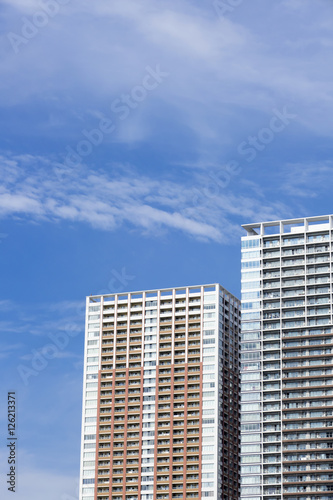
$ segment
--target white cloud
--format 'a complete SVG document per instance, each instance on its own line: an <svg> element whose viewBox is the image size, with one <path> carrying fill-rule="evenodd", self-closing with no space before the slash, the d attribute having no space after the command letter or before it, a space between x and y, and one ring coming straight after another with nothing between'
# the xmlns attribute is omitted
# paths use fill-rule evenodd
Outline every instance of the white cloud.
<svg viewBox="0 0 333 500"><path fill-rule="evenodd" d="M281 175L285 179L280 188L285 193L292 196L306 199L307 198L316 198L320 196L327 195L327 192L331 193L333 185L333 163L329 161L318 162L314 163L289 163L285 166Z"/></svg>
<svg viewBox="0 0 333 500"><path fill-rule="evenodd" d="M29 154L4 155L1 161L0 217L21 217L35 222L52 221L82 222L101 230L113 231L125 224L141 231L158 234L167 230L177 230L206 241L228 242L239 233L239 222L292 216L292 208L274 196L268 200L256 184L247 184L240 176L232 180L236 187L221 187L210 180L208 169L214 171L246 136L267 126L267 115L284 106L298 117L286 134L279 135L286 143L300 123L312 133L328 136L332 133L333 96L331 83L332 67L326 63L333 41L328 21L333 15L325 2L278 1L269 6L263 1L245 2L229 16L218 17L210 0L199 5L188 0L125 0L118 2L81 0L67 3L15 56L6 38L0 83L0 100L5 110L27 105L31 105L31 123L21 122L24 136L34 135L40 144L45 136L56 140L59 155L65 152L67 143L74 147L83 136L80 131L104 117L111 117L110 105L114 99L129 91L143 79L147 65L158 65L170 74L165 82L145 100L129 119L117 124L116 132L103 142L104 168L108 160L112 166L116 154L110 149L149 140L161 156L171 144L165 139L165 126L179 130L178 145L190 143L191 155L172 153L162 165L156 164L156 177L146 173L153 166L142 164L140 176L135 169L121 167L114 173L80 167L76 170L68 169L54 159ZM22 13L31 16L40 6L39 1L16 1L8 2L7 30L19 31L22 26ZM288 177L292 192L286 182L285 193L300 196L308 193L300 180ZM172 177L167 170L167 161L186 170L186 176ZM267 18L264 24L258 17L259 11ZM96 156L86 158L89 168ZM298 18L312 22L297 23ZM279 182L275 188L284 189Z"/></svg>
<svg viewBox="0 0 333 500"><path fill-rule="evenodd" d="M96 171L92 174L83 170L69 170L64 178L59 179L56 172L57 164L42 158L30 158L23 161L18 157L12 156L6 159L14 162L18 180L15 185L3 178L1 213L2 217L14 216L36 221L57 221L84 222L99 230L113 230L125 224L153 234L157 231L175 229L200 239L227 242L237 237L239 224L229 222L231 217L255 218L265 215L275 217L288 213L289 209L280 202L274 203L250 195L236 194L222 189L209 178L204 175L189 178L184 182L155 180L139 174L132 170L130 174L126 171L123 175L112 172ZM16 203L17 199L26 200L21 203Z"/></svg>
<svg viewBox="0 0 333 500"><path fill-rule="evenodd" d="M3 334L21 334L20 341L25 341L27 333L39 337L48 337L49 334L56 334L59 332L70 332L77 335L84 330L84 321L85 301L73 300L48 303L39 302L26 308L25 304L3 301L3 312L8 312L7 318L0 321L0 327ZM11 351L14 349L18 350L24 346L22 343L9 345ZM7 356L8 349L4 346L0 346L0 352Z"/></svg>
<svg viewBox="0 0 333 500"><path fill-rule="evenodd" d="M35 200L27 196L19 194L8 193L4 193L0 194L0 213L19 213L21 212L37 214L37 213L41 213L41 209L40 205L37 200Z"/></svg>
<svg viewBox="0 0 333 500"><path fill-rule="evenodd" d="M0 359L5 359L10 357L16 351L21 349L23 345L24 344L19 343L13 344L6 344L2 343L1 345L0 343Z"/></svg>
<svg viewBox="0 0 333 500"><path fill-rule="evenodd" d="M197 3L186 0L161 1L147 0L123 0L119 2L81 0L62 7L57 15L25 46L20 47L20 52L16 57L8 41L2 66L1 100L3 107L37 101L50 117L45 121L31 124L31 133L46 135L62 134L70 138L94 109L98 113L107 113L112 100L141 82L147 64L160 64L170 75L167 82L143 104L142 109L131 121L117 130L117 140L130 143L147 140L154 132L153 119L162 127L163 114L172 115L174 122L187 128L203 142L197 144L193 140L193 147L196 151L205 144L217 150L229 142L244 123L249 129L277 104L292 104L298 115L298 121L310 130L328 137L332 132L331 115L333 111L332 81L332 66L327 64L333 41L332 32L327 29L333 13L326 2L276 2L268 7L260 0L253 1L246 17L237 16L246 5L236 8L233 16L218 18L210 1L198 7ZM21 14L29 8L31 16L40 2L10 1L12 14L8 16L7 29L19 32L22 27ZM266 23L258 22L258 13L265 7ZM311 50L303 50L312 41ZM266 28L279 26L279 31ZM251 118L246 114L251 109Z"/></svg>
<svg viewBox="0 0 333 500"><path fill-rule="evenodd" d="M2 299L4 300L0 300L0 311L9 311L13 309L14 307L14 305L12 301L7 299Z"/></svg>

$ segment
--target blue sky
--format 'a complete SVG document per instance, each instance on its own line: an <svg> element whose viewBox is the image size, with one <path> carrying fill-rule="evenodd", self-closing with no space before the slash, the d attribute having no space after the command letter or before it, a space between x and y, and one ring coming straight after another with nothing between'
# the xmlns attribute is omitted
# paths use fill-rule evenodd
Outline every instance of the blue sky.
<svg viewBox="0 0 333 500"><path fill-rule="evenodd" d="M0 74L0 221L1 330L0 351L2 376L1 401L5 400L7 390L17 390L19 427L19 488L16 499L75 500L78 477L83 346L84 296L92 294L217 282L239 295L239 240L243 223L332 213L332 171L333 95L332 89L333 7L331 0L220 1L206 0L123 0L119 2L104 0L3 0L1 7ZM1 474L7 471L4 439L0 449ZM56 336L67 339L63 347L47 351ZM6 420L3 403L0 415L1 428L5 430ZM46 362L34 367L40 354Z"/></svg>

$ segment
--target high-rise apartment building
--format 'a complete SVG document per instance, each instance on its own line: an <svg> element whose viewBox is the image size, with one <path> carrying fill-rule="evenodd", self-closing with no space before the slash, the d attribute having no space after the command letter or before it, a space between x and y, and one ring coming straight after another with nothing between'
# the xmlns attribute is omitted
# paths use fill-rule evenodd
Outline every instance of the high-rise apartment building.
<svg viewBox="0 0 333 500"><path fill-rule="evenodd" d="M242 334L241 355L242 405L241 420L242 438L241 463L242 475L241 498L251 500L333 500L333 344L332 313L332 252L333 216L323 216L245 225L246 235L242 239Z"/></svg>
<svg viewBox="0 0 333 500"><path fill-rule="evenodd" d="M239 360L240 302L218 284L201 286L87 297L83 403L80 500L157 500L188 499L237 500L239 496L239 397Z"/></svg>

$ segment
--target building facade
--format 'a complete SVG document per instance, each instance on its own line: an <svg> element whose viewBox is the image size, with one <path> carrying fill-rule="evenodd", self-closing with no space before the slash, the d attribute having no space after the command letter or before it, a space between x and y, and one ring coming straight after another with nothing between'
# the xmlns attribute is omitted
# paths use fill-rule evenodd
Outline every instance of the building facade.
<svg viewBox="0 0 333 500"><path fill-rule="evenodd" d="M332 250L333 216L323 216L245 225L246 235L242 239L242 332L241 355L241 428L242 432L241 463L242 475L241 498L249 500L333 500L333 344L332 315Z"/></svg>
<svg viewBox="0 0 333 500"><path fill-rule="evenodd" d="M190 499L235 500L239 498L239 410L240 406L239 371L240 302L218 284L201 286L87 297L83 401L80 500L155 500Z"/></svg>

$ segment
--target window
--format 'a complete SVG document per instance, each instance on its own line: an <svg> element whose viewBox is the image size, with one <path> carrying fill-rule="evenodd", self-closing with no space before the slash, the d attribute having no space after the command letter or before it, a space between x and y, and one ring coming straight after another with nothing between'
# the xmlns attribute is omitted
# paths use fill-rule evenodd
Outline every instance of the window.
<svg viewBox="0 0 333 500"><path fill-rule="evenodd" d="M241 469L242 474L253 473L260 473L261 471L261 466L259 465L252 465L250 466L242 466Z"/></svg>
<svg viewBox="0 0 333 500"><path fill-rule="evenodd" d="M252 476L244 476L241 478L241 482L247 484L259 484L261 481L261 476L254 476L250 475Z"/></svg>
<svg viewBox="0 0 333 500"><path fill-rule="evenodd" d="M259 352L244 352L242 353L241 354L241 359L244 360L251 360L260 359L261 355L261 353Z"/></svg>
<svg viewBox="0 0 333 500"><path fill-rule="evenodd" d="M260 403L251 403L249 404L242 404L242 411L260 411Z"/></svg>
<svg viewBox="0 0 333 500"><path fill-rule="evenodd" d="M242 280L248 280L253 279L260 278L260 271L254 271L242 270Z"/></svg>
<svg viewBox="0 0 333 500"><path fill-rule="evenodd" d="M255 260L253 261L248 261L242 262L241 268L242 267L244 269L248 269L259 268L260 266L260 262L259 260Z"/></svg>
<svg viewBox="0 0 333 500"><path fill-rule="evenodd" d="M258 301L256 302L248 302L242 303L242 310L253 309L259 309L260 307L260 302Z"/></svg>
<svg viewBox="0 0 333 500"><path fill-rule="evenodd" d="M261 345L261 343L259 342L247 342L249 343L244 343L241 345L241 349L245 351L251 350L255 350L260 349Z"/></svg>
<svg viewBox="0 0 333 500"><path fill-rule="evenodd" d="M260 448L260 444L256 445L242 445L241 448L241 452L244 453L260 452L261 446Z"/></svg>
<svg viewBox="0 0 333 500"><path fill-rule="evenodd" d="M204 345L209 344L215 344L215 338L207 338L209 339L204 339L203 342Z"/></svg>
<svg viewBox="0 0 333 500"><path fill-rule="evenodd" d="M260 368L260 363L252 363L246 362L248 363L242 363L241 365L241 369L244 370L259 370Z"/></svg>
<svg viewBox="0 0 333 500"><path fill-rule="evenodd" d="M244 422L249 422L260 421L261 417L261 414L259 413L248 413L250 414L243 413L241 416L241 421Z"/></svg>
<svg viewBox="0 0 333 500"><path fill-rule="evenodd" d="M242 373L241 375L241 379L242 381L249 380L260 380L261 376L260 372L254 372L252 373Z"/></svg>
<svg viewBox="0 0 333 500"><path fill-rule="evenodd" d="M251 322L247 323L243 323L242 328L243 331L252 330L259 330L260 328L260 322Z"/></svg>
<svg viewBox="0 0 333 500"><path fill-rule="evenodd" d="M243 391L247 391L260 390L260 382L253 382L249 383L245 383L241 384L241 390Z"/></svg>
<svg viewBox="0 0 333 500"><path fill-rule="evenodd" d="M261 427L260 424L250 423L252 424L242 424L241 426L241 430L244 431L259 431Z"/></svg>
<svg viewBox="0 0 333 500"><path fill-rule="evenodd" d="M260 258L260 250L251 251L245 250L246 251L242 251L242 259L255 259Z"/></svg>
<svg viewBox="0 0 333 500"><path fill-rule="evenodd" d="M241 316L243 321L247 320L251 320L260 319L260 315L261 315L260 311L255 311L257 312L246 312L245 314L243 311Z"/></svg>
<svg viewBox="0 0 333 500"><path fill-rule="evenodd" d="M260 281L249 281L251 282L246 282L242 283L242 290L247 289L251 289L260 288Z"/></svg>
<svg viewBox="0 0 333 500"><path fill-rule="evenodd" d="M241 463L256 463L261 461L261 455L245 455L241 456Z"/></svg>
<svg viewBox="0 0 333 500"><path fill-rule="evenodd" d="M259 299L260 297L260 291L255 291L253 292L248 292L242 293L241 297L242 301L245 300Z"/></svg>
<svg viewBox="0 0 333 500"><path fill-rule="evenodd" d="M202 470L209 470L214 469L214 463L212 462L210 463L206 463L202 464Z"/></svg>
<svg viewBox="0 0 333 500"><path fill-rule="evenodd" d="M256 401L260 400L260 393L258 392L250 392L248 393L243 393L241 396L241 400L244 401Z"/></svg>
<svg viewBox="0 0 333 500"><path fill-rule="evenodd" d="M244 249L249 249L253 248L260 247L260 239L259 237L255 239L242 239L241 243L241 247Z"/></svg>
<svg viewBox="0 0 333 500"><path fill-rule="evenodd" d="M243 434L241 438L243 443L256 442L260 442L261 438L261 434L259 433L252 433L250 434Z"/></svg>

